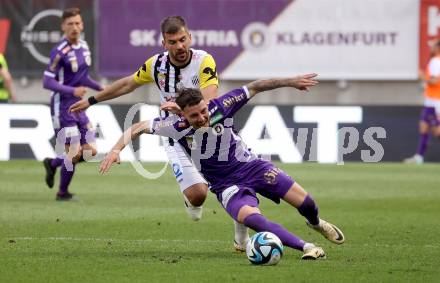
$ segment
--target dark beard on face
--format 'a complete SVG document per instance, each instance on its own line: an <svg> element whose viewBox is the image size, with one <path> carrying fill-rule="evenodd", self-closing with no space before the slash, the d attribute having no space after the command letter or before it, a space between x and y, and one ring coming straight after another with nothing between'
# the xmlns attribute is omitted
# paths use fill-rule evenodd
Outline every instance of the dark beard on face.
<svg viewBox="0 0 440 283"><path fill-rule="evenodd" d="M188 58L188 52L183 52L181 53L176 53L176 56L175 54L174 58L177 62L184 63ZM185 55L183 59L178 58L183 55Z"/></svg>

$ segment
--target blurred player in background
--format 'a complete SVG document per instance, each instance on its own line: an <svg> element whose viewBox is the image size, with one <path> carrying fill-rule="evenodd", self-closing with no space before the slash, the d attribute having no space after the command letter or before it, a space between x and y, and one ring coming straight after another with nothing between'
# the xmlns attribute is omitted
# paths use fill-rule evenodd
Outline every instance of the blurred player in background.
<svg viewBox="0 0 440 283"><path fill-rule="evenodd" d="M80 8L70 8L63 11L61 27L65 37L51 50L50 62L44 73L43 86L47 89L53 91L51 99L51 112L57 143L64 145L65 155L54 158L45 158L44 163L46 171L46 183L50 189L54 184L54 176L58 167L61 167L61 173L59 189L55 200L72 200L74 195L67 191L75 171L75 164L84 160L84 156L89 157L96 155L95 135L86 113L82 110L75 113L69 113L69 107L84 96L87 87L99 91L104 90L101 85L89 77L89 69L92 63L90 50L86 42L80 38L83 30L83 23Z"/></svg>
<svg viewBox="0 0 440 283"><path fill-rule="evenodd" d="M6 103L10 101L12 102L16 102L15 91L14 93L13 82L12 77L8 69L8 66L5 57L0 52L0 103Z"/></svg>
<svg viewBox="0 0 440 283"><path fill-rule="evenodd" d="M144 84L154 83L159 89L161 105L161 116L166 117L180 111L174 100L179 89L186 88L199 88L206 101L217 97L218 80L215 61L211 55L202 50L191 49L191 35L184 19L179 16L171 16L164 19L161 23L161 31L163 38L163 46L167 51L150 57L134 74L118 80L111 84L106 89L95 96L77 103L70 108L72 112L83 110L95 103L111 99L130 93ZM184 198L187 211L193 220L199 220L202 215L202 205L206 198L208 190L207 183L194 166L180 145L169 138L164 138L163 142L174 173ZM246 227L235 222L235 234L234 245L237 250L244 251L248 236L248 232Z"/></svg>
<svg viewBox="0 0 440 283"><path fill-rule="evenodd" d="M277 203L282 199L297 209L299 213L305 217L309 226L320 233L333 243L342 244L345 239L343 233L335 226L323 220L318 217L318 208L312 197L295 181L272 163L259 158L249 150L235 133L232 119L235 113L243 107L257 93L282 87L293 87L304 91L318 83L315 78L317 74L309 74L287 79L274 79L254 81L239 89L234 90L216 99L211 100L208 105L198 89L186 89L181 92L176 101L182 110L183 117L176 119L172 117L155 119L137 123L127 130L101 164L100 169L102 173L107 172L113 162L119 162L119 152L131 141L143 133L153 134L172 137L180 143L198 166L199 170L210 183L210 190L216 194L218 200L231 217L235 220L258 232L267 231L274 233L279 237L284 245L304 252L302 259L316 259L325 258L325 254L322 248L306 242L290 232L282 226L267 219L258 208L259 202L257 193ZM202 147L205 147L204 154L209 151L210 156L201 156Z"/></svg>
<svg viewBox="0 0 440 283"><path fill-rule="evenodd" d="M431 49L432 55L425 72L420 71L420 77L425 84L424 99L424 106L420 117L419 128L419 144L415 155L404 160L405 163L423 164L424 160L424 155L426 151L430 134L437 138L440 138L440 40L436 40L433 44Z"/></svg>

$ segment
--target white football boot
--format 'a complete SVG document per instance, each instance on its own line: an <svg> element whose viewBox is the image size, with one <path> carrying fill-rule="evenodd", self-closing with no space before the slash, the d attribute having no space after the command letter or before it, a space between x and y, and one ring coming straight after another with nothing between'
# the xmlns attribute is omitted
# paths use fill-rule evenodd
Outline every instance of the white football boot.
<svg viewBox="0 0 440 283"><path fill-rule="evenodd" d="M406 164L415 164L420 165L424 163L424 159L423 156L419 155L420 154L415 154L415 155L405 159L402 161Z"/></svg>
<svg viewBox="0 0 440 283"><path fill-rule="evenodd" d="M304 248L303 252L304 252L303 256L300 258L303 260L310 260L325 259L326 257L324 250L320 247L316 247L315 245L308 243L304 246Z"/></svg>
<svg viewBox="0 0 440 283"><path fill-rule="evenodd" d="M315 225L310 224L307 220L306 224L313 229L321 234L330 241L336 244L340 244L344 243L345 239L344 235L341 230L334 225L322 219L319 219L319 224Z"/></svg>
<svg viewBox="0 0 440 283"><path fill-rule="evenodd" d="M234 238L234 247L236 251L241 252L245 252L246 250L246 246L249 240L249 236L248 227L234 220L235 235Z"/></svg>
<svg viewBox="0 0 440 283"><path fill-rule="evenodd" d="M203 206L193 206L189 201L185 195L183 194L186 210L189 215L193 221L198 221L201 219L203 210Z"/></svg>

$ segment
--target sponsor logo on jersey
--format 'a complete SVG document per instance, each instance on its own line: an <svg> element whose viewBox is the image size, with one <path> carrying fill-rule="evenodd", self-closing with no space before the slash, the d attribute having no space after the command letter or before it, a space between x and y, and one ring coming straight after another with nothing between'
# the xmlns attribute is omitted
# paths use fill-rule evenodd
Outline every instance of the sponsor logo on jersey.
<svg viewBox="0 0 440 283"><path fill-rule="evenodd" d="M167 73L167 69L159 67L158 66L157 71L162 74L166 74Z"/></svg>
<svg viewBox="0 0 440 283"><path fill-rule="evenodd" d="M178 182L182 182L183 180L183 173L181 169L181 167L178 163L174 163L172 164L173 172Z"/></svg>
<svg viewBox="0 0 440 283"><path fill-rule="evenodd" d="M209 115L213 115L216 110L217 112L218 106L214 106L210 111L209 109Z"/></svg>
<svg viewBox="0 0 440 283"><path fill-rule="evenodd" d="M62 53L64 54L68 53L71 49L71 48L72 47L68 46L62 49Z"/></svg>
<svg viewBox="0 0 440 283"><path fill-rule="evenodd" d="M154 130L157 130L161 128L168 127L173 125L173 121L172 120L168 120L164 119L166 120L156 120L156 123L154 125Z"/></svg>
<svg viewBox="0 0 440 283"><path fill-rule="evenodd" d="M223 114L222 113L218 113L216 114L210 118L210 124L213 125L217 123L223 118Z"/></svg>
<svg viewBox="0 0 440 283"><path fill-rule="evenodd" d="M199 82L199 78L198 75L196 75L191 78L192 83L194 86L198 86L200 81Z"/></svg>
<svg viewBox="0 0 440 283"><path fill-rule="evenodd" d="M232 106L234 104L241 101L245 98L245 94L243 93L239 94L241 95L229 97L224 99L223 102L223 106L227 108Z"/></svg>

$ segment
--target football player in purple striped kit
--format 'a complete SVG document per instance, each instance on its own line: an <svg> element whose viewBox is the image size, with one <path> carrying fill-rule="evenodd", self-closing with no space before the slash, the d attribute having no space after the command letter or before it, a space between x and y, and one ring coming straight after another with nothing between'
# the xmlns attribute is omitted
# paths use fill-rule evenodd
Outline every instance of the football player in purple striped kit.
<svg viewBox="0 0 440 283"><path fill-rule="evenodd" d="M195 165L209 183L211 192L215 193L218 200L225 210L233 219L258 232L267 231L274 233L279 237L284 245L303 252L302 259L322 259L326 257L324 250L312 243L306 242L277 223L269 221L260 211L257 193L277 203L282 199L298 210L301 215L305 217L307 225L320 233L330 241L336 244L341 244L346 240L341 230L334 225L320 218L318 214L318 208L313 198L294 180L271 162L261 159L249 150L234 130L233 119L234 114L246 104L257 93L282 87L291 87L306 91L311 87L317 84L316 74L309 74L290 78L261 80L252 82L238 89L233 90L218 98L206 102L198 89L183 89L177 97L176 102L182 110L182 117L156 118L150 121L142 121L135 124L125 132L101 164L100 169L101 173L107 172L113 163L119 162L119 152L132 140L144 133L170 137L179 142L193 161Z"/></svg>
<svg viewBox="0 0 440 283"><path fill-rule="evenodd" d="M86 42L80 38L83 30L83 23L80 9L75 7L63 10L61 27L64 34L63 38L51 51L49 64L44 72L43 87L52 91L51 104L51 113L57 144L64 146L65 153L53 159L47 158L43 161L46 172L45 182L50 189L54 186L54 176L58 167L61 167L60 185L55 200L68 201L76 198L67 190L75 171L75 164L83 160L86 156L91 157L96 155L95 134L90 122L85 112L70 113L68 110L70 106L81 99L86 92L86 87L99 91L103 90L103 87L89 76L89 69L92 63L91 52Z"/></svg>

